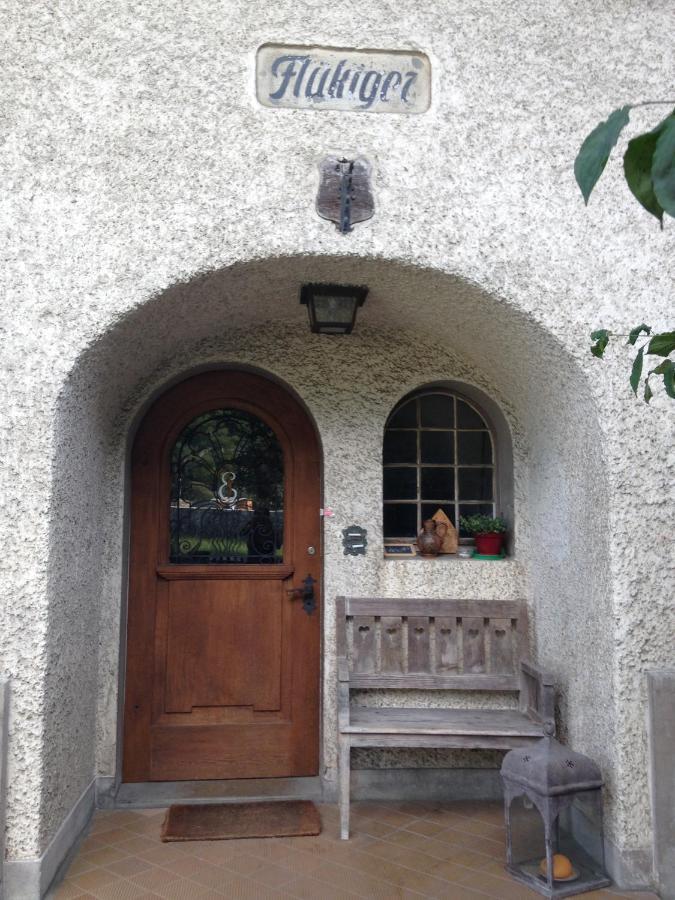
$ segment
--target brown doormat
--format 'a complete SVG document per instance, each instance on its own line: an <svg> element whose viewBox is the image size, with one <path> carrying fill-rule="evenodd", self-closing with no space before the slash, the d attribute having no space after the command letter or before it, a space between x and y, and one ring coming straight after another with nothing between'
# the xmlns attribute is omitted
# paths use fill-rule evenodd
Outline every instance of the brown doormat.
<svg viewBox="0 0 675 900"><path fill-rule="evenodd" d="M304 836L321 834L321 822L319 812L311 801L274 801L264 802L171 805L162 826L161 841L220 840L250 838Z"/></svg>

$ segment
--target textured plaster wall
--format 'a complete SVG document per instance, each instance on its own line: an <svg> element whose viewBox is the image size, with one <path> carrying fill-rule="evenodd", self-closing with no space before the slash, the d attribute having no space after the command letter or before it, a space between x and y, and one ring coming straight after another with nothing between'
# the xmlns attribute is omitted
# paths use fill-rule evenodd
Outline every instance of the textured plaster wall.
<svg viewBox="0 0 675 900"><path fill-rule="evenodd" d="M93 775L113 772L124 536L122 495L128 427L150 394L171 376L206 363L247 361L283 377L304 399L317 421L326 452L326 501L341 511L326 528L326 724L333 716L331 599L341 588L505 596L526 590L533 606L538 655L559 677L563 726L574 747L598 757L609 780L609 833L626 852L648 848L650 838L644 724L644 669L671 659L673 554L660 538L672 529L673 414L660 397L646 410L625 389L625 358L598 365L587 354L585 334L600 323L623 331L639 318L664 327L670 314L675 257L671 231L661 234L629 198L612 165L585 211L569 172L579 141L596 121L627 100L658 96L674 81L675 65L662 35L675 30L675 9L665 0L636 5L626 2L499 3L451 0L406 8L380 0L326 4L280 0L271 7L253 3L99 2L8 4L2 24L9 49L3 82L6 140L2 148L3 302L3 545L2 667L13 679L7 850L12 859L38 856ZM389 405L421 381L466 378L496 398L513 430L518 559L499 568L385 563L378 558L378 442ZM417 117L278 111L258 107L251 91L255 47L270 40L345 46L411 47L429 53L434 77L431 110ZM329 152L363 154L373 162L376 216L344 238L313 214L317 161ZM297 285L318 278L369 283L372 292L353 338L338 344L307 336ZM370 525L370 557L343 565L338 529L353 520ZM635 127L650 125L652 110L635 113Z"/></svg>

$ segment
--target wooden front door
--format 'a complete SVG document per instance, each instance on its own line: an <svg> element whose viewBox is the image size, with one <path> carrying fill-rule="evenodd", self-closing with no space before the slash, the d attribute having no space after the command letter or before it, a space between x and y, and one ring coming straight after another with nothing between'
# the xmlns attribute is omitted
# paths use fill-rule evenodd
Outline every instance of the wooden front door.
<svg viewBox="0 0 675 900"><path fill-rule="evenodd" d="M278 385L250 372L218 371L197 375L171 388L150 409L137 433L132 458L129 610L128 617L123 779L128 782L297 776L317 775L319 758L320 583L320 452L314 427L297 401ZM308 615L302 598L289 593L309 576L315 580L316 610Z"/></svg>

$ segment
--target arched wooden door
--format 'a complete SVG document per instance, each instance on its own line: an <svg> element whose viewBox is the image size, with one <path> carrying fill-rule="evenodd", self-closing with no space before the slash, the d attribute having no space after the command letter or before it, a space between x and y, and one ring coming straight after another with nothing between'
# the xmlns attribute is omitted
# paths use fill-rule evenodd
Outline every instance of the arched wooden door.
<svg viewBox="0 0 675 900"><path fill-rule="evenodd" d="M319 763L320 582L320 451L313 425L299 403L280 386L256 374L214 370L183 381L160 397L145 417L136 438L132 454L130 571L124 732L123 778L126 782L297 776L316 775ZM301 596L290 593L312 578L317 609L308 614Z"/></svg>

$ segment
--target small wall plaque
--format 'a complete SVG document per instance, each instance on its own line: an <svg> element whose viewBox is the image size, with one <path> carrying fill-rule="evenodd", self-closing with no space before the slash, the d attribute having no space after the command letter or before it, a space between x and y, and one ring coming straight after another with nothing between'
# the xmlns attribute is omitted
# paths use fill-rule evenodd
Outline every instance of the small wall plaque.
<svg viewBox="0 0 675 900"><path fill-rule="evenodd" d="M267 44L258 49L256 61L256 91L259 102L265 106L275 108L327 110L343 110L361 112L422 114L429 108L431 91L430 62L425 54L409 51L366 50L360 51L326 47Z"/></svg>
<svg viewBox="0 0 675 900"><path fill-rule="evenodd" d="M344 555L350 555L357 556L366 554L367 540L367 530L359 526L354 525L342 530L343 540Z"/></svg>

